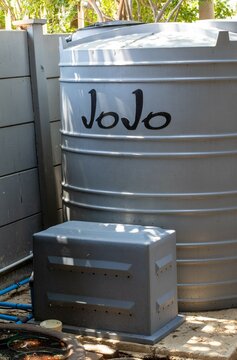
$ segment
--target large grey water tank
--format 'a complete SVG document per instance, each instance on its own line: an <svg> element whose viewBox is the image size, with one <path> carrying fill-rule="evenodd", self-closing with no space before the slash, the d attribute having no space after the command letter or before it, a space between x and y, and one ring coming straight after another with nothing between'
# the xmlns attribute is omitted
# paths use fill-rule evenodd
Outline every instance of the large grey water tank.
<svg viewBox="0 0 237 360"><path fill-rule="evenodd" d="M203 29L197 25L185 24L147 24L110 30L67 43L63 41L60 48L62 123L63 184L63 200L66 219L151 225L175 229L177 233L178 291L180 310L204 310L237 306L237 120L237 35L215 29Z"/></svg>
<svg viewBox="0 0 237 360"><path fill-rule="evenodd" d="M237 19L207 19L205 20L200 20L197 22L199 26L206 27L218 28L219 29L228 31L236 33L237 31Z"/></svg>

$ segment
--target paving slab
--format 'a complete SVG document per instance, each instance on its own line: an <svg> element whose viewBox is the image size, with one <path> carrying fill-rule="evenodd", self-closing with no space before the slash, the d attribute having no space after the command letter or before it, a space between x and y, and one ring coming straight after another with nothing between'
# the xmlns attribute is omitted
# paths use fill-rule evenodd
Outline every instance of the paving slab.
<svg viewBox="0 0 237 360"><path fill-rule="evenodd" d="M237 309L228 309L228 310L193 313L185 314L186 321L178 329L158 343L155 347L155 353L160 354L164 353L185 358L198 359L202 360L206 359L227 360L237 359Z"/></svg>
<svg viewBox="0 0 237 360"><path fill-rule="evenodd" d="M101 344L96 344L84 342L85 343L81 342L83 345L85 350L91 352L97 353L98 354L102 354L102 355L105 359L109 359L114 358L119 354L117 354L118 350L114 348L107 345Z"/></svg>
<svg viewBox="0 0 237 360"><path fill-rule="evenodd" d="M207 359L226 360L237 360L237 309L230 309L226 310L185 314L185 322L176 330L152 347L151 352L155 355L167 355L181 359L198 359L203 360ZM126 347L136 352L138 349L135 344L126 345ZM140 344L140 350L147 352L148 348L144 346L142 349ZM123 344L119 343L118 347L123 348Z"/></svg>
<svg viewBox="0 0 237 360"><path fill-rule="evenodd" d="M103 359L103 355L101 354L100 354L93 352L86 351L85 358L85 360L101 360Z"/></svg>
<svg viewBox="0 0 237 360"><path fill-rule="evenodd" d="M185 318L185 322L178 328L169 335L155 345L151 346L134 343L107 340L103 339L83 339L84 342L96 341L102 344L106 344L126 353L135 358L143 358L149 356L150 359L156 359L160 356L167 356L167 358L174 360L190 359L209 360L237 360L237 309L230 309L226 310L194 313L188 313L184 314Z"/></svg>

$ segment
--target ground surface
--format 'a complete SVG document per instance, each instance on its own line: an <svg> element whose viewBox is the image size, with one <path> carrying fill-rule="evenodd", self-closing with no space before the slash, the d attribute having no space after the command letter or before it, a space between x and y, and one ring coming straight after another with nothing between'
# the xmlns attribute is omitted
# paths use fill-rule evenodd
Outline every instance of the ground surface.
<svg viewBox="0 0 237 360"><path fill-rule="evenodd" d="M198 359L203 360L207 359L218 360L237 360L237 309L230 309L226 310L197 313L189 313L185 314L185 321L177 330L173 332L157 344L153 346L90 338L77 336L84 345L87 350L91 352L87 359L92 359L92 354L97 354L93 360L101 358L107 359L110 358L124 358L124 360L131 360L131 358L151 360L168 359L172 360L193 359ZM23 303L30 303L30 296L28 287L24 287L19 290L11 292L8 296L1 297L0 301L7 301ZM7 314L15 314L25 316L23 312L8 310Z"/></svg>

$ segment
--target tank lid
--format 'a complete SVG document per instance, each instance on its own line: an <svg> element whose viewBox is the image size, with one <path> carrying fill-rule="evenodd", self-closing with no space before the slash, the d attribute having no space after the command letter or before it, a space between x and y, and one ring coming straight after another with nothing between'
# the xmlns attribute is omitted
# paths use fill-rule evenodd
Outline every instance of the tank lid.
<svg viewBox="0 0 237 360"><path fill-rule="evenodd" d="M118 49L133 48L137 49L142 48L181 48L214 47L219 43L227 43L231 40L237 40L237 35L226 31L213 28L206 28L193 24L185 24L171 23L163 24L160 23L156 24L141 24L138 26L107 28L107 31L103 31L100 27L96 33L91 33L85 36L76 37L71 40L80 40L79 42L75 41L72 45L78 47L82 50L95 49L96 51L104 49Z"/></svg>
<svg viewBox="0 0 237 360"><path fill-rule="evenodd" d="M103 32L114 29L119 28L138 25L142 25L143 23L135 21L119 20L115 21L97 22L91 25L79 29L71 35L65 39L67 40L65 41L69 42L82 39L93 35L94 34L102 33Z"/></svg>
<svg viewBox="0 0 237 360"><path fill-rule="evenodd" d="M179 23L153 23L151 24L141 24L138 26L124 26L109 28L98 28L99 31L88 30L87 35L80 37L69 43L65 43L62 39L60 46L60 66L66 66L67 64L80 65L84 64L97 65L105 65L113 64L122 65L140 63L147 64L156 63L159 61L181 61L184 59L192 61L218 59L235 59L237 48L237 33L230 32L214 28L207 28L197 24Z"/></svg>
<svg viewBox="0 0 237 360"><path fill-rule="evenodd" d="M225 30L230 32L237 33L237 19L207 19L203 20L198 20L197 23L200 26L208 28L215 28Z"/></svg>
<svg viewBox="0 0 237 360"><path fill-rule="evenodd" d="M97 22L91 25L87 26L83 28L78 29L77 31L84 31L90 29L101 28L112 27L127 26L140 25L144 23L142 23L137 21L119 20L115 20L115 21Z"/></svg>

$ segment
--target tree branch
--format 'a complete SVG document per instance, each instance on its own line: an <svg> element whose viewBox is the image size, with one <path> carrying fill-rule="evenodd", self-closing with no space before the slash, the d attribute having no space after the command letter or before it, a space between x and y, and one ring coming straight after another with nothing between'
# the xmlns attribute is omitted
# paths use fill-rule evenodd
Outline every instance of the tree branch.
<svg viewBox="0 0 237 360"><path fill-rule="evenodd" d="M122 15L124 4L124 0L120 0L119 3L117 14L117 19L120 20L122 19Z"/></svg>
<svg viewBox="0 0 237 360"><path fill-rule="evenodd" d="M155 22L156 22L160 21L165 12L167 8L173 0L167 0L166 2L158 13L155 18Z"/></svg>
<svg viewBox="0 0 237 360"><path fill-rule="evenodd" d="M128 0L124 0L124 2L126 10L128 16L128 20L132 20L133 18L132 14L131 9L128 3Z"/></svg>
<svg viewBox="0 0 237 360"><path fill-rule="evenodd" d="M87 0L90 5L94 10L95 11L98 18L98 21L103 22L104 20L104 18L102 12L99 8L94 0Z"/></svg>
<svg viewBox="0 0 237 360"><path fill-rule="evenodd" d="M3 1L1 0L0 3L3 8L4 8L5 12L11 11L10 12L11 18L12 20L16 20L15 12L14 11L10 3L10 1Z"/></svg>
<svg viewBox="0 0 237 360"><path fill-rule="evenodd" d="M154 22L156 20L157 6L151 1L153 0L148 0L151 8L152 10L153 15L154 19Z"/></svg>
<svg viewBox="0 0 237 360"><path fill-rule="evenodd" d="M137 6L137 17L138 21L141 21L141 12L140 1L138 0L136 0Z"/></svg>
<svg viewBox="0 0 237 360"><path fill-rule="evenodd" d="M172 10L167 19L167 22L169 22L172 18L175 13L176 13L175 19L177 19L178 14L182 4L184 0L180 0L173 10Z"/></svg>

